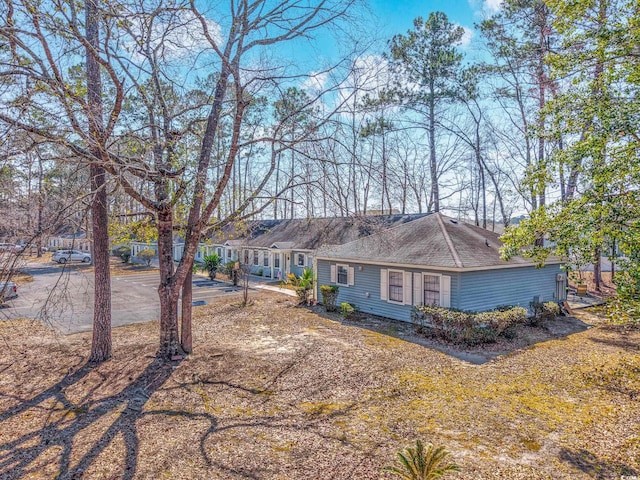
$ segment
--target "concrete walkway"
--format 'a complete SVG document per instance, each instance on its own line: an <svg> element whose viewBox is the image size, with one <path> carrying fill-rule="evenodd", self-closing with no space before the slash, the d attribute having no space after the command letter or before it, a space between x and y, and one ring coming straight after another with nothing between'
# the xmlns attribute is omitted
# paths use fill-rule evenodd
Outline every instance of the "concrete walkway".
<svg viewBox="0 0 640 480"><path fill-rule="evenodd" d="M266 280L264 277L255 275L249 275L249 285L250 289L271 291L295 297L297 296L296 292L290 289L282 288L273 283L278 283L270 279ZM199 276L208 279L208 274L199 271L194 273L194 277ZM232 283L217 276L215 281L225 283L232 285Z"/></svg>

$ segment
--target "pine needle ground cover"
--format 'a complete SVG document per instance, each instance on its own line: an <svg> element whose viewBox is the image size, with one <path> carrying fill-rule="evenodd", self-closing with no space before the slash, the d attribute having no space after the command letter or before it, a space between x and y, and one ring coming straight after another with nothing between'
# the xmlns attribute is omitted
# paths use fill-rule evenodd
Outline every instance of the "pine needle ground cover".
<svg viewBox="0 0 640 480"><path fill-rule="evenodd" d="M154 357L159 327L154 322L114 329L114 359L96 367L86 366L91 334L60 336L31 320L0 323L0 479L83 478L172 479L367 479L392 478L381 470L393 462L397 451L419 439L446 447L461 470L446 477L465 479L618 479L623 475L640 475L640 334L596 326L583 332L537 344L477 366L427 347L352 325L326 319L277 294L260 293L249 307L240 307L238 299L230 298L196 310L194 354L181 362L159 363Z"/></svg>

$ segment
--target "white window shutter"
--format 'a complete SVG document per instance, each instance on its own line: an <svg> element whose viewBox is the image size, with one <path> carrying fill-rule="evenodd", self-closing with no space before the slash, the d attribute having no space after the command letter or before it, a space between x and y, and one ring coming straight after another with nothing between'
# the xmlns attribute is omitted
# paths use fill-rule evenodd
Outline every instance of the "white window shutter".
<svg viewBox="0 0 640 480"><path fill-rule="evenodd" d="M330 265L330 279L331 283L335 284L337 281L336 266L337 265L334 264Z"/></svg>
<svg viewBox="0 0 640 480"><path fill-rule="evenodd" d="M387 269L381 269L380 272L380 296L381 300L388 300L388 273Z"/></svg>
<svg viewBox="0 0 640 480"><path fill-rule="evenodd" d="M412 281L413 276L411 272L404 272L403 287L403 303L406 305L412 305L412 287L411 289Z"/></svg>
<svg viewBox="0 0 640 480"><path fill-rule="evenodd" d="M349 286L353 286L354 284L354 267L348 267L348 282L347 282Z"/></svg>
<svg viewBox="0 0 640 480"><path fill-rule="evenodd" d="M422 286L422 273L413 273L413 305L419 305L423 304L422 291L423 293Z"/></svg>
<svg viewBox="0 0 640 480"><path fill-rule="evenodd" d="M451 302L451 277L446 275L442 275L440 281L440 307L450 308Z"/></svg>

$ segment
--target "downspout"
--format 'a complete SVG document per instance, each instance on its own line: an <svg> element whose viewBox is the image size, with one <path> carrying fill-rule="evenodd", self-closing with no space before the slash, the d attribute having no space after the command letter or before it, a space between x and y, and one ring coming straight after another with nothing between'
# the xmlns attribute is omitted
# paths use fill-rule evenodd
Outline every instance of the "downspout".
<svg viewBox="0 0 640 480"><path fill-rule="evenodd" d="M317 258L315 254L314 253L312 265L314 282L313 295L313 299L317 302L318 298L319 298L318 294L317 269Z"/></svg>

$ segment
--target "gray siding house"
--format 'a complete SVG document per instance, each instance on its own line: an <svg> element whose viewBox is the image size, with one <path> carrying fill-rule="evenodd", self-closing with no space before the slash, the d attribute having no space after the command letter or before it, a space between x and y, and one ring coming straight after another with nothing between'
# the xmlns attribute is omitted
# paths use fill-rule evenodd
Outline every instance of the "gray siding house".
<svg viewBox="0 0 640 480"><path fill-rule="evenodd" d="M256 220L240 227L234 226L227 231L219 232L210 244L212 249L224 248L222 258L237 260L249 266L251 273L275 279L286 278L287 274L301 275L305 268L313 268L315 251L322 245L347 243L355 240L425 216L425 214L395 214L370 216L272 220ZM231 236L234 240L224 241Z"/></svg>
<svg viewBox="0 0 640 480"><path fill-rule="evenodd" d="M544 268L538 269L527 259L516 257L507 262L501 259L499 250L502 245L497 234L436 213L345 244L320 248L316 254L317 290L319 285L339 285L338 302L348 302L358 307L361 311L408 322L413 305L433 304L463 310L486 311L501 305L517 305L528 308L531 301L563 301L566 293L566 277L558 259L550 259Z"/></svg>

